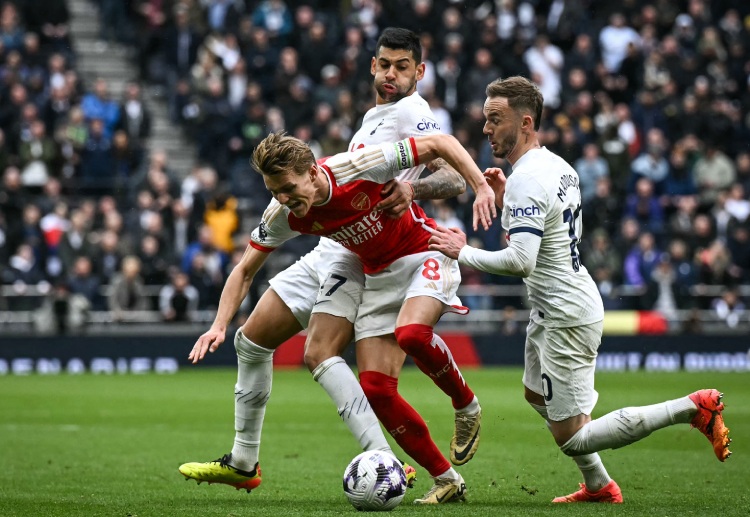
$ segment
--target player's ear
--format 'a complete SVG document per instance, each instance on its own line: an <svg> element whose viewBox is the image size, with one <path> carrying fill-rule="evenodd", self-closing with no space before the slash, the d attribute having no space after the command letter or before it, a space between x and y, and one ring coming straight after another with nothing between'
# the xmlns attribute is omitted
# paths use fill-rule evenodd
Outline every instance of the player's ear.
<svg viewBox="0 0 750 517"><path fill-rule="evenodd" d="M376 72L376 69L377 61L376 57L372 57L371 60L371 75L375 76Z"/></svg>
<svg viewBox="0 0 750 517"><path fill-rule="evenodd" d="M522 128L527 131L532 132L533 132L534 128L534 121L531 115L527 114L523 116L522 123Z"/></svg>
<svg viewBox="0 0 750 517"><path fill-rule="evenodd" d="M423 79L425 71L425 63L424 62L420 63L416 66L416 80L418 81L422 79Z"/></svg>
<svg viewBox="0 0 750 517"><path fill-rule="evenodd" d="M317 176L319 172L318 167L316 163L313 163L310 168L309 171L309 175L311 180L314 181Z"/></svg>

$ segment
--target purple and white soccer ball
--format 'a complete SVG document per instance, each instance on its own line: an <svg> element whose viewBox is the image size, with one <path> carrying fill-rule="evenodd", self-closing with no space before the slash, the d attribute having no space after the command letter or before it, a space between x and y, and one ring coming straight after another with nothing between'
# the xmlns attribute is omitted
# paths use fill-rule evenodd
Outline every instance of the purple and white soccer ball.
<svg viewBox="0 0 750 517"><path fill-rule="evenodd" d="M363 452L357 456L348 464L343 477L343 486L344 492L352 505L359 511L389 511L396 507L402 500L406 491L406 475L399 460L389 453L377 450Z"/></svg>

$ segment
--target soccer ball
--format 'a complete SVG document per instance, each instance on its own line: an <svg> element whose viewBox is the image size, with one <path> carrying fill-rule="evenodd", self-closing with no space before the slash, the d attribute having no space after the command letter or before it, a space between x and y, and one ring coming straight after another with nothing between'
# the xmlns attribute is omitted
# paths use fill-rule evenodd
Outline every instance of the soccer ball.
<svg viewBox="0 0 750 517"><path fill-rule="evenodd" d="M343 477L343 486L344 492L352 505L359 511L388 511L396 507L402 500L406 491L406 475L399 460L389 453L377 450L363 452L357 456L348 464Z"/></svg>

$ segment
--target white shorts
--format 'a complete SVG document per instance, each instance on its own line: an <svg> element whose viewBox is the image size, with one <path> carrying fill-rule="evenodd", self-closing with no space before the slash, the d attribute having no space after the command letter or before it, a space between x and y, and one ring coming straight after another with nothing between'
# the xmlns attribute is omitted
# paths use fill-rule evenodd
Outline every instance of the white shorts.
<svg viewBox="0 0 750 517"><path fill-rule="evenodd" d="M355 326L355 341L364 338L390 334L394 332L398 315L405 300L419 296L430 296L444 303L444 312L468 313L468 309L461 307L461 303L456 294L461 279L458 262L434 251L429 251L400 258L378 273L365 276L365 287Z"/></svg>
<svg viewBox="0 0 750 517"><path fill-rule="evenodd" d="M580 414L590 415L598 399L598 394L594 387L594 377L598 348L601 342L604 321L568 328L546 328L532 321L528 324L525 351L525 369L522 382L529 390L544 396L549 419L553 421L561 421Z"/></svg>
<svg viewBox="0 0 750 517"><path fill-rule="evenodd" d="M342 247L337 248L319 245L285 270L279 273L269 281L271 287L290 309L303 328L307 328L312 313L320 312L345 318L354 323L364 287L364 275L361 263L356 255Z"/></svg>

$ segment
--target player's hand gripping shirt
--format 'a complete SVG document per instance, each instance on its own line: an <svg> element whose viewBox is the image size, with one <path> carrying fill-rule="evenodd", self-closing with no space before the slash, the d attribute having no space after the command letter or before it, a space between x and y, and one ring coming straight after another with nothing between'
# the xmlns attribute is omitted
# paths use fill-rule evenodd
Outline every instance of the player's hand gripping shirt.
<svg viewBox="0 0 750 517"><path fill-rule="evenodd" d="M569 164L546 148L529 150L517 161L507 182L502 215L502 224L512 242L514 236L524 231L542 238L534 269L528 277L524 279L532 307L536 309L531 316L539 324L552 327L565 327L592 323L603 319L603 305L598 289L580 259L578 245L582 235L581 210L581 199L578 175Z"/></svg>
<svg viewBox="0 0 750 517"><path fill-rule="evenodd" d="M412 138L394 143L366 147L353 152L339 154L327 159L320 165L321 171L327 175L330 185L329 198L322 205L313 205L304 217L298 218L291 213L288 208L274 199L264 212L260 225L253 231L250 244L258 250L270 252L287 240L301 234L310 234L328 237L358 255L363 263L365 274L377 273L398 258L428 250L427 243L430 236L429 228L436 228L435 222L427 217L419 206L415 204L399 219L392 219L373 208L381 199L382 185L399 174L400 170L410 168L420 164Z"/></svg>

